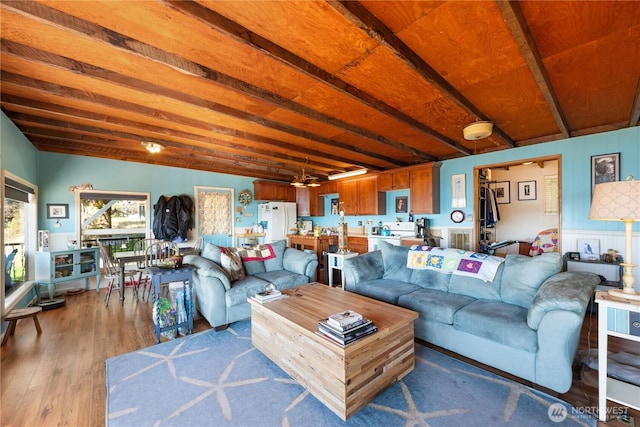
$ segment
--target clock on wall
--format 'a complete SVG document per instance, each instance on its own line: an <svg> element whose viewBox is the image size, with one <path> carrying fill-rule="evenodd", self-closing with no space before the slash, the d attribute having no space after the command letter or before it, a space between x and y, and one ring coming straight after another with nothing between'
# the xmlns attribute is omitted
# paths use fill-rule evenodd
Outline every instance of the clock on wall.
<svg viewBox="0 0 640 427"><path fill-rule="evenodd" d="M459 223L463 222L465 218L465 213L460 210L456 210L452 211L450 216L452 221L455 223Z"/></svg>
<svg viewBox="0 0 640 427"><path fill-rule="evenodd" d="M246 211L246 209L247 205L251 203L252 199L252 194L250 190L246 189L240 192L238 196L238 200L243 206Z"/></svg>

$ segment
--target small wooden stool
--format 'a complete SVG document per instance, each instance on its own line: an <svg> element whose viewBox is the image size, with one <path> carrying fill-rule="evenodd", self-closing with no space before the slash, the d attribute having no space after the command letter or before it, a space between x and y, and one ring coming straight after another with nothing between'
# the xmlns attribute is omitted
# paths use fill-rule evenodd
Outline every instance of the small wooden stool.
<svg viewBox="0 0 640 427"><path fill-rule="evenodd" d="M4 321L10 322L6 331L3 339L1 345L4 346L8 339L9 335L14 335L16 327L17 320L32 317L34 321L36 329L38 334L43 333L36 315L42 311L42 308L38 306L39 307L30 307L19 309L14 309L5 317Z"/></svg>

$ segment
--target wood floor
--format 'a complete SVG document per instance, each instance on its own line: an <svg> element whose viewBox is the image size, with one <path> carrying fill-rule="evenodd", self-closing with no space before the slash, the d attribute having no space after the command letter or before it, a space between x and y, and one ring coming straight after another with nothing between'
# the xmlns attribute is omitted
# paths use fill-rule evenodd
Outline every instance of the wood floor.
<svg viewBox="0 0 640 427"><path fill-rule="evenodd" d="M38 335L31 319L18 320L15 336L11 337L1 352L1 401L0 426L105 426L105 359L156 344L151 324L151 304L136 303L129 292L123 307L115 296L106 309L103 302L104 289L99 296L93 291L66 296L66 307L43 312L38 316L44 333ZM597 372L591 371L583 374L584 381L580 381L577 374L571 391L558 397L578 407L597 407ZM597 347L597 319L595 315L586 319L583 327L580 348L587 349L589 336L591 349ZM640 345L611 339L610 350L615 351L622 349L640 354ZM206 320L195 320L195 331L202 331L210 328ZM635 425L640 427L640 412L630 410L630 414L635 418ZM629 426L621 422L610 421L602 426Z"/></svg>

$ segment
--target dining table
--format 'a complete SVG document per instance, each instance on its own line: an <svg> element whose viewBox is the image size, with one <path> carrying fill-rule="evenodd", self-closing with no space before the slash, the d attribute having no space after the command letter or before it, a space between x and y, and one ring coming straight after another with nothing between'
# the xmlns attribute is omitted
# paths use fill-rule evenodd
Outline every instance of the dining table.
<svg viewBox="0 0 640 427"><path fill-rule="evenodd" d="M114 257L117 262L118 266L119 278L119 283L121 287L125 282L125 275L126 265L132 263L136 263L137 268L138 263L142 261L143 263L146 259L146 255L143 253L137 253L133 251L124 251L122 252L118 252L114 254ZM125 297L125 292L120 292L120 299L122 303L124 303Z"/></svg>

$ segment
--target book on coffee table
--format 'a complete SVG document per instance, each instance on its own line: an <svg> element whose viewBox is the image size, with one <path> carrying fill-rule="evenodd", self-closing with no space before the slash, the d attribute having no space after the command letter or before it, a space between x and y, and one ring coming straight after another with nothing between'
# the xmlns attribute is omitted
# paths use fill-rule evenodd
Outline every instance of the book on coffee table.
<svg viewBox="0 0 640 427"><path fill-rule="evenodd" d="M282 293L278 290L273 290L275 291L266 291L260 292L251 297L252 298L257 301L262 303L282 298L287 297L287 295Z"/></svg>
<svg viewBox="0 0 640 427"><path fill-rule="evenodd" d="M365 337L377 332L377 328L371 321L369 324L361 328L357 328L356 330L351 332L347 334L341 335L329 329L325 329L320 324L317 333L333 342L342 346L345 346L358 340Z"/></svg>
<svg viewBox="0 0 640 427"><path fill-rule="evenodd" d="M363 319L362 315L356 312L347 310L339 313L332 314L327 318L327 322L337 328L347 329Z"/></svg>

